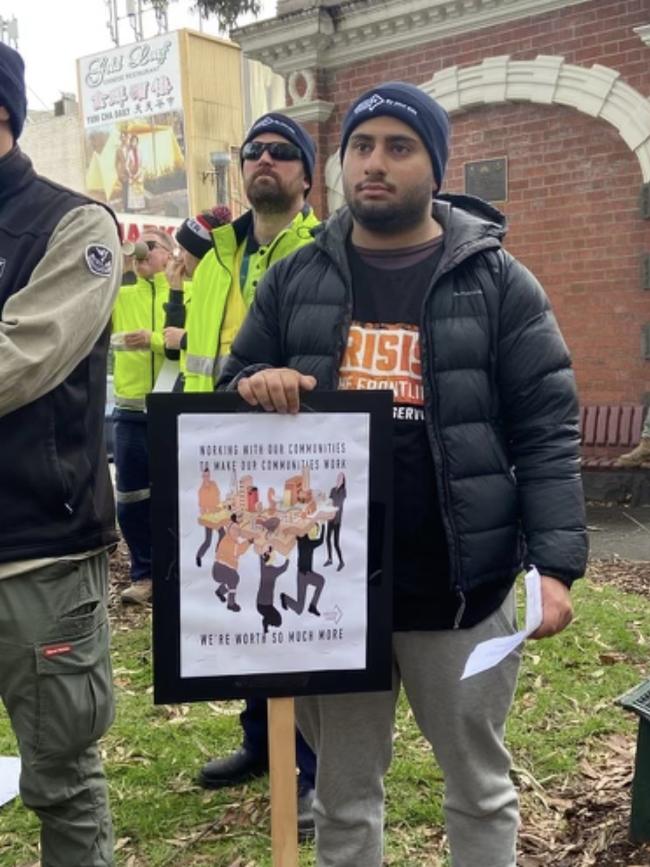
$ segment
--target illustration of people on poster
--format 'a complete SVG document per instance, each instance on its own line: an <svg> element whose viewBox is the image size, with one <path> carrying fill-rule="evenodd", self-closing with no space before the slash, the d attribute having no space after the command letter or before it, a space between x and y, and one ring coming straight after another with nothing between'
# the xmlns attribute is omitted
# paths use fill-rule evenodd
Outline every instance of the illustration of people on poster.
<svg viewBox="0 0 650 867"><path fill-rule="evenodd" d="M369 416L362 413L302 413L297 416L273 414L181 414L178 419L179 467L179 525L181 678L364 668L366 664Z"/></svg>
<svg viewBox="0 0 650 867"><path fill-rule="evenodd" d="M110 204L117 212L186 216L188 212L187 176L185 162L185 141L178 33L167 33L132 45L116 48L78 60L82 114L85 135L86 191L93 196Z"/></svg>

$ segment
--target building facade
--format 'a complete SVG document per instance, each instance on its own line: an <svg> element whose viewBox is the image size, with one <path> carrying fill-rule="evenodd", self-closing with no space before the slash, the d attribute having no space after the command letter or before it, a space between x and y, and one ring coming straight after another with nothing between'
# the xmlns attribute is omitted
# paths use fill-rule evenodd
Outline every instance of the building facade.
<svg viewBox="0 0 650 867"><path fill-rule="evenodd" d="M84 163L79 112L79 106L74 95L64 94L51 111L30 110L20 141L20 147L31 159L37 172L63 185L76 190L82 190L84 182Z"/></svg>
<svg viewBox="0 0 650 867"><path fill-rule="evenodd" d="M286 77L288 112L306 124L319 145L319 164L311 199L321 216L341 202L340 171L337 150L341 120L351 100L373 84L398 79L416 83L446 106L452 121L451 157L443 190L451 192L477 191L500 207L510 221L505 246L537 275L551 297L561 328L572 351L582 404L635 404L650 400L650 0L398 0L333 2L329 0L279 0L277 18L240 29L233 34L246 55L261 61Z"/></svg>

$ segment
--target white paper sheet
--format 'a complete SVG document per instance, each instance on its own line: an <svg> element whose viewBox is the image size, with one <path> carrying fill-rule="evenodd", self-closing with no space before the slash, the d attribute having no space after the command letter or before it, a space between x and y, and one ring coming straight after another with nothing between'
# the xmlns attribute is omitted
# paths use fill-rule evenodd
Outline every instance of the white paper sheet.
<svg viewBox="0 0 650 867"><path fill-rule="evenodd" d="M165 358L159 372L153 391L156 392L171 392L178 377L179 373L179 362Z"/></svg>
<svg viewBox="0 0 650 867"><path fill-rule="evenodd" d="M18 785L20 770L20 758L16 757L0 757L0 806L6 804L17 796L19 789Z"/></svg>
<svg viewBox="0 0 650 867"><path fill-rule="evenodd" d="M482 672L496 666L538 628L542 621L541 579L538 570L534 567L525 575L526 601L526 620L524 629L514 634L496 638L479 643L470 654L466 663L461 680Z"/></svg>

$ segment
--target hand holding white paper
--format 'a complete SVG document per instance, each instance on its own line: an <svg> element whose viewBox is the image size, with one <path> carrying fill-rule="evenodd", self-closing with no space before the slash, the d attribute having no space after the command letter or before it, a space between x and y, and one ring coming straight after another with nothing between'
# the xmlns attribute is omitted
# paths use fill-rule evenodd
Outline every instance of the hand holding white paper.
<svg viewBox="0 0 650 867"><path fill-rule="evenodd" d="M496 666L538 628L542 621L543 614L541 592L541 578L537 569L533 566L525 576L526 598L526 621L524 629L514 634L487 640L478 644L471 653L466 663L461 680L482 672Z"/></svg>

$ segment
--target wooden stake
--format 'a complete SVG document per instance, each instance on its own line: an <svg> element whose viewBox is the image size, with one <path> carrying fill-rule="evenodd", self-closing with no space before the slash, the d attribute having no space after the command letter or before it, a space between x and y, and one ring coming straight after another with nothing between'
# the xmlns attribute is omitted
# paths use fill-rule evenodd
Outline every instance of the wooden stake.
<svg viewBox="0 0 650 867"><path fill-rule="evenodd" d="M269 760L270 778L272 855L272 867L298 867L297 812L297 799L294 698L270 698L268 704Z"/></svg>

